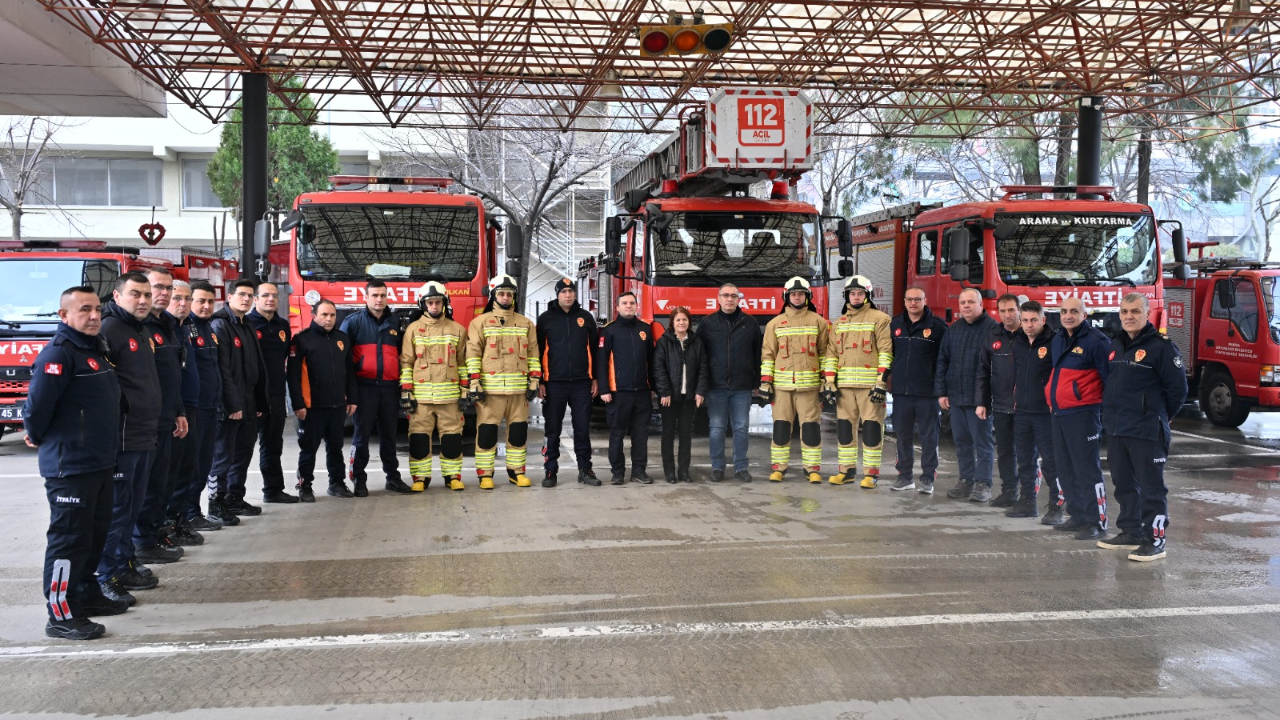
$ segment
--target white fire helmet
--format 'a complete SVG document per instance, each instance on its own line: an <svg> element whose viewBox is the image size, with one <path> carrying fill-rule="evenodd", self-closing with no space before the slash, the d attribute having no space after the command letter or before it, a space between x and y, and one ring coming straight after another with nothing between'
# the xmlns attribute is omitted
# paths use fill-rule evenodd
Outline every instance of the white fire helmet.
<svg viewBox="0 0 1280 720"><path fill-rule="evenodd" d="M447 288L442 283L434 281L427 281L419 290L419 301L424 303L429 299L437 297L442 298L447 304L448 298Z"/></svg>
<svg viewBox="0 0 1280 720"><path fill-rule="evenodd" d="M784 288L784 293L788 294L794 291L802 291L811 296L812 294L810 283L800 276L794 276L786 281Z"/></svg>
<svg viewBox="0 0 1280 720"><path fill-rule="evenodd" d="M489 285L491 293L495 293L500 289L510 289L514 294L517 290L517 280L508 274L503 273L496 276L490 280Z"/></svg>
<svg viewBox="0 0 1280 720"><path fill-rule="evenodd" d="M858 275L854 275L846 280L844 291L846 298L850 290L857 289L862 289L868 298L871 298L873 291L873 286L870 280L864 276Z"/></svg>

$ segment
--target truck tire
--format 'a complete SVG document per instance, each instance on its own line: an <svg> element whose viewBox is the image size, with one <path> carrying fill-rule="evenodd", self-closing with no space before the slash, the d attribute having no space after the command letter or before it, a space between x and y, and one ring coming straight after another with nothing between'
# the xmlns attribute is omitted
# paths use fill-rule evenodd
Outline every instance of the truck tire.
<svg viewBox="0 0 1280 720"><path fill-rule="evenodd" d="M1230 375L1220 370L1210 373L1200 385L1200 409L1212 424L1224 427L1236 428L1242 424L1249 414L1249 404L1238 396L1234 383Z"/></svg>

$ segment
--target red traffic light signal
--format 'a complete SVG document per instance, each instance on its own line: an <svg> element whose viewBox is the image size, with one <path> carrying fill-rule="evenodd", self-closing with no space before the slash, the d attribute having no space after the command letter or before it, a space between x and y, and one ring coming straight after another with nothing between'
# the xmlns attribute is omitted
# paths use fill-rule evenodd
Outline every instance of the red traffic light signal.
<svg viewBox="0 0 1280 720"><path fill-rule="evenodd" d="M642 57L657 57L671 55L716 54L725 51L733 41L734 26L731 22L722 24L678 24L643 26L639 29Z"/></svg>

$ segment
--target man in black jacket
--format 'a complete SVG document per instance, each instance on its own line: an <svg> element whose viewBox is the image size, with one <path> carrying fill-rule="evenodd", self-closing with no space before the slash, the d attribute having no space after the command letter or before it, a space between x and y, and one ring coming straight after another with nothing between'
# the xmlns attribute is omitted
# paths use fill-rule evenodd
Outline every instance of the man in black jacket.
<svg viewBox="0 0 1280 720"><path fill-rule="evenodd" d="M38 449L40 475L44 476L50 515L44 564L43 585L49 618L44 632L49 637L88 641L101 636L106 628L88 619L93 616L118 614L127 610L128 604L106 598L92 575L101 557L111 519L112 475L120 443L116 431L121 405L120 387L115 370L107 360L99 335L101 323L100 300L91 287L71 287L62 293L58 313L61 323L50 341L35 359L27 398L23 410L26 445Z"/></svg>
<svg viewBox="0 0 1280 720"><path fill-rule="evenodd" d="M1014 435L1014 419L1015 405L1014 390L1015 374L1013 348L1015 338L1022 333L1019 312L1019 297L1006 292L997 299L998 322L992 330L986 345L980 349L977 393L979 404L976 413L979 419L990 419L993 424L999 472L1002 483L1001 493L989 503L994 507L1011 507L1018 501L1019 493Z"/></svg>
<svg viewBox="0 0 1280 720"><path fill-rule="evenodd" d="M891 489L895 491L909 490L917 486L913 478L914 462L914 440L918 433L921 449L921 475L917 490L922 494L933 494L938 464L938 442L940 431L940 410L934 388L938 350L948 329L944 321L933 315L926 303L926 294L922 288L912 285L904 293L905 312L891 321L890 332L893 339L893 359L889 375L893 401L893 421L896 438L898 479Z"/></svg>
<svg viewBox="0 0 1280 720"><path fill-rule="evenodd" d="M947 497L954 499L969 499L974 502L988 502L991 498L993 455L991 420L978 417L977 381L981 351L997 324L983 309L981 294L976 288L966 288L960 292L958 303L960 317L950 326L939 350L935 387L940 407L950 411L950 423L956 448L960 477L955 487L947 492Z"/></svg>
<svg viewBox="0 0 1280 720"><path fill-rule="evenodd" d="M238 516L257 516L262 510L244 501L248 465L252 459L258 419L268 408L265 389L265 370L255 334L245 320L255 295L253 281L241 279L233 282L229 290L226 306L214 314L212 324L219 351L219 365L222 381L221 414L212 467L209 476L209 515L228 525L239 525Z"/></svg>
<svg viewBox="0 0 1280 720"><path fill-rule="evenodd" d="M1049 348L1055 331L1046 324L1042 304L1029 300L1021 305L1021 331L1013 341L1015 377L1014 384L1015 399L1014 432L1020 490L1018 503L1005 512L1007 517L1038 517L1037 495L1042 485L1049 499L1042 525L1058 525L1065 521L1064 498L1058 478L1050 410L1045 394L1045 387L1053 370Z"/></svg>
<svg viewBox="0 0 1280 720"><path fill-rule="evenodd" d="M166 506L172 490L171 460L173 440L186 437L188 426L181 394L183 365L186 358L177 333L178 320L168 311L174 284L173 274L166 268L153 268L146 273L152 289L152 308L143 324L153 348L162 401L162 408L157 431L157 440L145 496L141 501L129 551L131 559L144 564L175 562L184 555L183 549L175 545L162 531Z"/></svg>
<svg viewBox="0 0 1280 720"><path fill-rule="evenodd" d="M127 410L121 417L122 443L113 479L113 507L111 524L98 570L102 591L109 599L133 603L133 598L127 590L154 587L158 581L130 567L134 529L139 508L144 497L154 454L163 402L153 346L144 324L151 310L152 288L147 276L131 271L118 278L112 301L108 303L101 326L101 336L108 342L107 358L115 368Z"/></svg>
<svg viewBox="0 0 1280 720"><path fill-rule="evenodd" d="M1149 321L1149 302L1143 294L1129 292L1120 301L1120 318L1123 330L1112 346L1102 405L1103 426L1108 436L1108 463L1120 509L1116 524L1120 532L1097 542L1098 547L1131 550L1128 559L1142 563L1166 557L1167 495L1164 474L1171 438L1169 423L1185 401L1188 390L1185 370L1177 347L1168 337L1160 334Z"/></svg>
<svg viewBox="0 0 1280 720"><path fill-rule="evenodd" d="M545 421L543 454L545 471L542 487L554 487L557 482L561 437L566 406L571 410L579 482L594 486L601 485L592 468L589 426L592 399L598 392L592 357L598 343L599 333L595 319L578 305L575 282L564 277L555 284L557 299L537 320L536 329L539 348L542 358L542 380L538 392L543 401L543 412Z"/></svg>
<svg viewBox="0 0 1280 720"><path fill-rule="evenodd" d="M638 303L635 293L623 292L617 299L617 319L601 329L596 364L606 380L606 386L600 397L607 405L607 416L610 429L609 454L613 485L625 485L624 437L631 432L632 481L651 485L653 479L646 474L648 428L652 410L651 371L655 346L651 328L637 317Z"/></svg>
<svg viewBox="0 0 1280 720"><path fill-rule="evenodd" d="M310 503L316 501L312 487L316 454L322 440L326 447L326 464L330 486L344 485L343 434L345 418L355 412L357 389L351 342L345 334L336 329L336 306L328 300L321 300L312 307L313 320L312 325L292 339L288 355L288 380L292 409L298 420L297 426L299 453L297 468L297 488L302 502Z"/></svg>
<svg viewBox="0 0 1280 720"><path fill-rule="evenodd" d="M291 341L291 330L287 318L278 314L279 290L274 283L264 282L257 287L254 308L246 315L246 320L253 329L265 364L268 410L257 420L259 465L263 480L263 500L267 503L297 503L299 498L284 491L284 478L281 463L283 448L283 432L287 414L285 406L286 388L286 363Z"/></svg>
<svg viewBox="0 0 1280 720"><path fill-rule="evenodd" d="M724 284L718 291L719 310L701 321L696 331L706 351L710 373L710 385L706 401L709 423L709 439L713 481L723 481L726 467L725 448L726 428L733 428L733 465L735 477L744 482L750 482L748 451L749 447L749 413L753 394L759 386L763 333L757 320L739 309L740 292L733 284Z"/></svg>
<svg viewBox="0 0 1280 720"><path fill-rule="evenodd" d="M222 382L217 339L212 327L212 320L217 302L216 289L206 281L201 280L191 283L192 308L188 330L191 347L188 363L194 366L199 379L199 392L194 408L188 408L190 452L194 455L191 474L178 478L178 485L171 499L170 514L179 517L186 526L195 531L214 531L222 529L222 521L203 515L200 506L200 496L206 487L211 470L220 418L219 410L222 396Z"/></svg>

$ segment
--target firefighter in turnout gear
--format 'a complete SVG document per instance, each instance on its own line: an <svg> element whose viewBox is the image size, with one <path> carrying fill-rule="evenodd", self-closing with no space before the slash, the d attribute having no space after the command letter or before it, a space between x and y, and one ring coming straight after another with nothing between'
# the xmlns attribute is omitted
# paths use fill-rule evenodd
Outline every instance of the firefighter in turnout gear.
<svg viewBox="0 0 1280 720"><path fill-rule="evenodd" d="M420 289L419 304L424 314L405 329L400 356L401 408L409 417L409 465L412 478L411 491L423 492L432 480L432 433L438 430L440 437L440 462L443 481L451 490L462 490L463 422L462 407L464 403L461 374L465 370L466 330L453 319L446 287L441 282L429 281Z"/></svg>
<svg viewBox="0 0 1280 720"><path fill-rule="evenodd" d="M855 275L845 283L843 314L834 323L823 359L823 398L835 402L837 408L838 472L829 479L830 484L840 485L857 472L860 437L864 472L861 487L868 490L876 487L881 463L886 394L884 376L892 361L892 341L889 328L891 317L876 309L871 299L872 283L865 276Z"/></svg>
<svg viewBox="0 0 1280 720"><path fill-rule="evenodd" d="M507 423L506 464L510 482L520 487L529 487L531 483L525 474L528 421L528 403L536 395L542 372L534 323L516 311L517 283L510 275L501 274L490 280L490 296L484 311L473 320L467 331L466 365L469 378L469 398L477 404L476 466L481 489L492 489L499 425L505 417Z"/></svg>
<svg viewBox="0 0 1280 720"><path fill-rule="evenodd" d="M767 324L764 336L762 354L760 396L773 404L773 439L771 447L771 481L781 482L789 463L793 420L798 416L800 426L802 463L810 483L821 482L820 470L821 462L820 403L819 396L821 359L828 345L829 322L814 310L809 282L798 276L788 280L783 290L784 311Z"/></svg>

